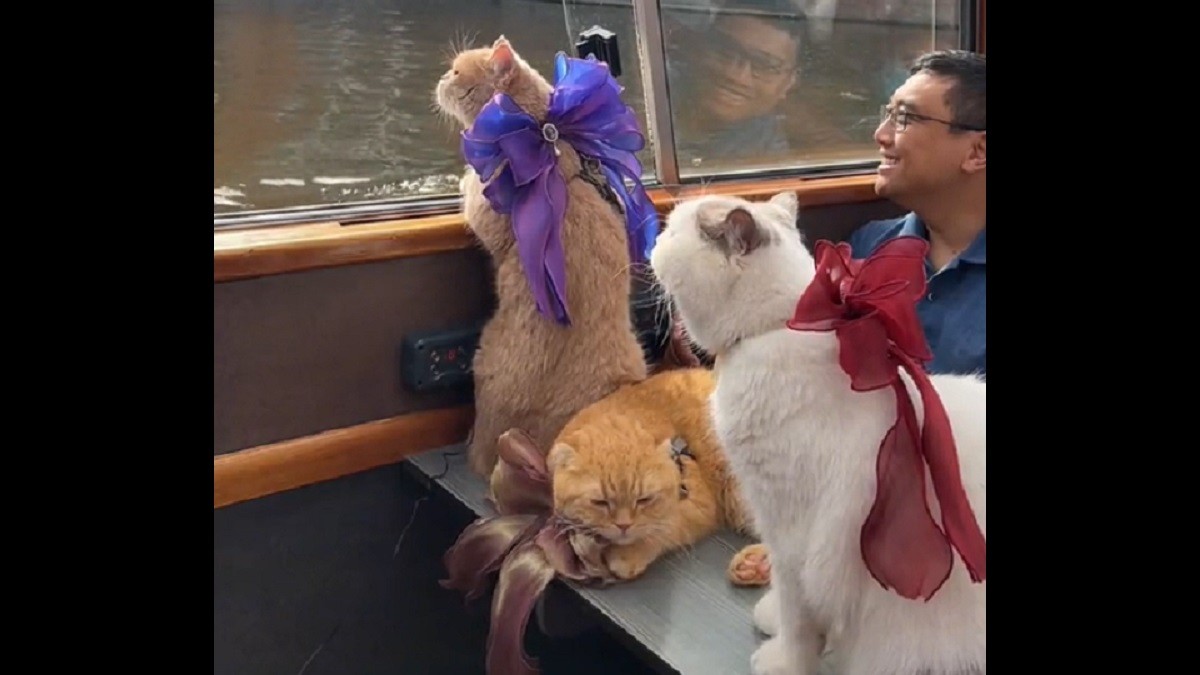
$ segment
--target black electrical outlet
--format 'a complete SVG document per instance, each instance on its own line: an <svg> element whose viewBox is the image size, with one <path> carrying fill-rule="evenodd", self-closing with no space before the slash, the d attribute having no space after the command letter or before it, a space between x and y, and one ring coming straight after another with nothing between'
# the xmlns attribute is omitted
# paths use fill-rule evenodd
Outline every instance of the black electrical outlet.
<svg viewBox="0 0 1200 675"><path fill-rule="evenodd" d="M474 354L479 342L480 332L478 328L419 333L405 336L401 348L401 375L404 386L411 391L422 391L464 388L471 386L473 377L471 368Z"/></svg>

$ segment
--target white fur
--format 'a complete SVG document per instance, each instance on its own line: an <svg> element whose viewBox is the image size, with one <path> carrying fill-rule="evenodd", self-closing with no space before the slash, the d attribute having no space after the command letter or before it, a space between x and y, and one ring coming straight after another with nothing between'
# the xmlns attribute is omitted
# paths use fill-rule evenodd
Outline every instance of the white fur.
<svg viewBox="0 0 1200 675"><path fill-rule="evenodd" d="M814 273L814 262L795 229L795 200L780 196L760 205L733 198L706 196L677 205L652 255L651 266L695 342L720 358L718 382L711 401L714 424L771 557L772 587L754 610L756 626L772 636L752 655L751 666L756 675L812 675L827 647L838 675L957 675L986 672L986 584L971 582L956 551L951 577L929 602L905 599L881 587L864 566L860 551L860 530L874 499L876 460L881 439L895 420L895 398L891 388L857 394L837 362L837 341L833 333L800 333L784 326ZM931 377L949 416L956 440L963 484L982 531L986 534L985 485L985 383L969 376L936 375ZM700 229L697 220L737 206L751 210L757 226L783 236L744 255L727 256ZM940 511L930 483L926 485L931 511L940 527ZM905 376L919 419L924 419L920 396Z"/></svg>

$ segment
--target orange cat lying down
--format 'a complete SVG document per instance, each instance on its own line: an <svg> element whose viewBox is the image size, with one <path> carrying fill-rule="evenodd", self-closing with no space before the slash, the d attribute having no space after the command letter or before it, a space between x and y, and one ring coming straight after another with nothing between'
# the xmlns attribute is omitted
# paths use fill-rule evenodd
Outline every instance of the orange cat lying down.
<svg viewBox="0 0 1200 675"><path fill-rule="evenodd" d="M578 413L566 424L546 458L552 477L556 513L592 530L614 544L607 550L605 564L616 577L629 580L641 575L651 563L666 552L690 545L724 527L752 536L751 524L710 424L708 399L716 384L712 371L699 367L663 371L639 383L623 387ZM745 553L740 553L728 570L730 580L739 585L762 585L756 575L736 573Z"/></svg>

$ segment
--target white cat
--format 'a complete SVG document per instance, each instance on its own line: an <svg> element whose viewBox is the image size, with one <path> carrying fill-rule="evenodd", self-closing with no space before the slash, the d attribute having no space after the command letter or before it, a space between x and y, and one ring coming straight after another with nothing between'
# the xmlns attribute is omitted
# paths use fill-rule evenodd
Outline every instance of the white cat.
<svg viewBox="0 0 1200 675"><path fill-rule="evenodd" d="M652 270L676 307L689 335L706 351L717 354L718 384L711 401L714 423L771 558L771 588L754 609L755 624L770 636L751 656L754 675L812 675L825 652L838 675L970 675L986 673L986 585L971 578L960 554L941 539L942 514L925 462L913 459L912 486L925 474L925 496L938 544L891 550L902 564L914 550L937 550L953 564L947 579L942 566L915 580L931 599L908 599L882 586L864 561L862 530L875 501L881 441L897 421L897 395L890 386L857 393L839 363L840 342L835 332L804 332L787 327L801 297L817 275L816 263L797 231L797 201L790 191L758 203L730 197L706 196L679 203L672 212L651 257ZM981 553L986 532L985 485L985 383L969 376L934 375L930 379L947 413L957 448L959 479L978 526L975 550ZM900 371L920 425L924 425L924 402L908 374Z"/></svg>

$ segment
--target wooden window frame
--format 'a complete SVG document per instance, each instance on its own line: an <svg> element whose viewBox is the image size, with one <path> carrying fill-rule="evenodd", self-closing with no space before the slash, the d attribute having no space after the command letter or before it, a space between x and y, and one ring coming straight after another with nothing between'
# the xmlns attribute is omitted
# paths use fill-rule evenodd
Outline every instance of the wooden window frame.
<svg viewBox="0 0 1200 675"><path fill-rule="evenodd" d="M463 250L475 247L475 241L461 213L347 225L336 222L284 225L243 230L218 231L214 233L214 281L218 283L265 276ZM785 190L795 191L801 207L878 201L874 188L875 174L871 173L846 177L736 181L703 187L690 186L673 189L658 188L647 191L663 218L677 201L700 194L738 195L750 199L763 199Z"/></svg>

